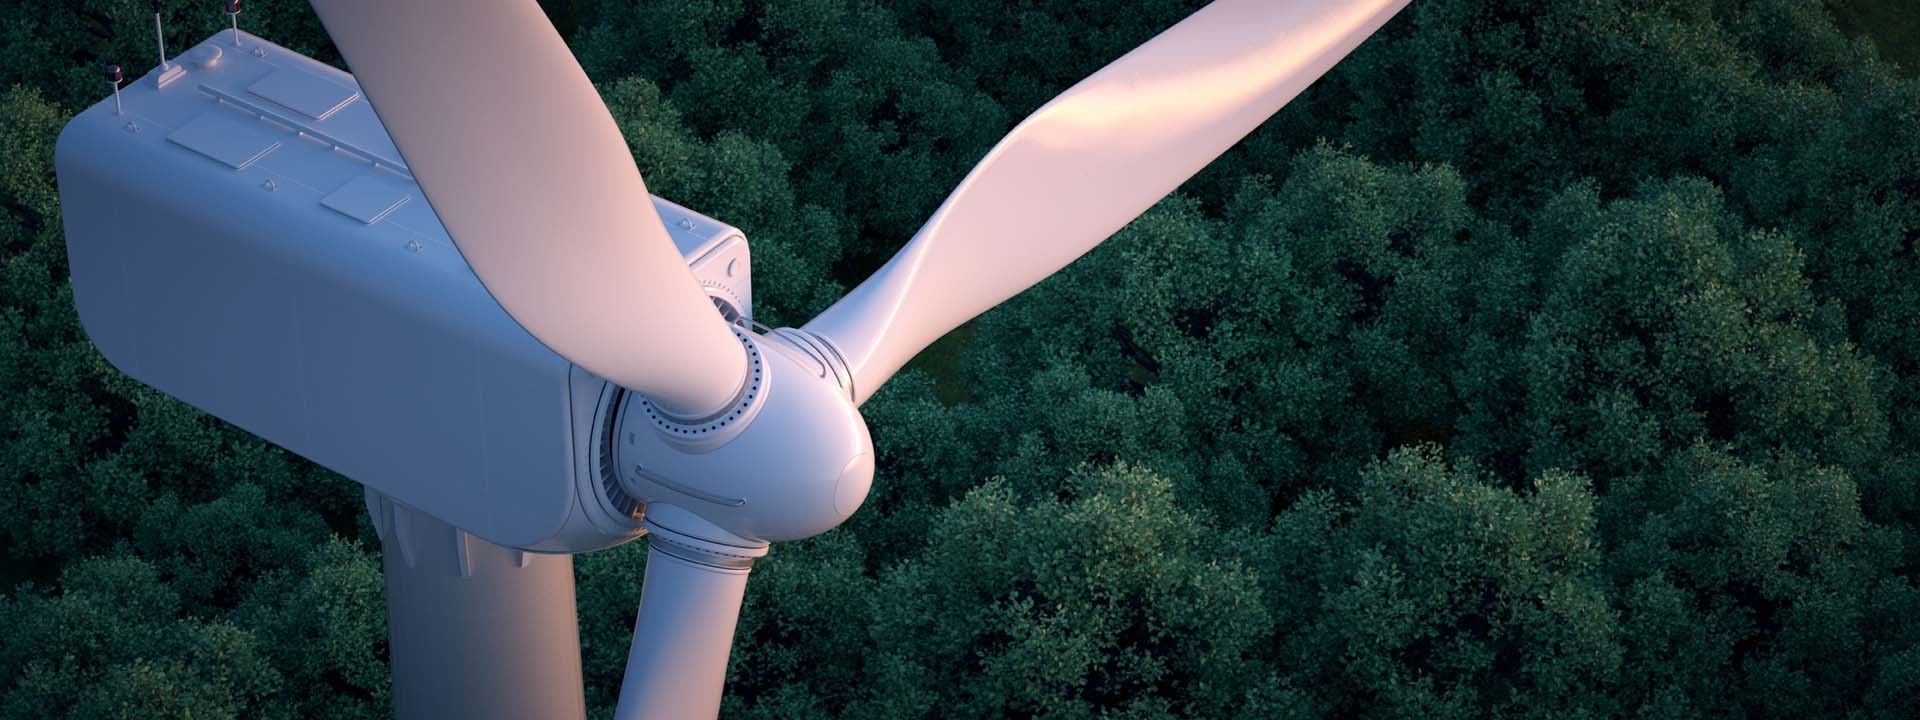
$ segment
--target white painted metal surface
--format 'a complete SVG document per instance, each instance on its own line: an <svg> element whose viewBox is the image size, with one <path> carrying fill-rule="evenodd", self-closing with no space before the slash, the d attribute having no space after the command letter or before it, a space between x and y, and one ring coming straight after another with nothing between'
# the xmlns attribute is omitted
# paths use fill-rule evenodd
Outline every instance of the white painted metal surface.
<svg viewBox="0 0 1920 720"><path fill-rule="evenodd" d="M388 661L396 680L391 688L395 717L400 719L455 718L462 720L580 720L585 717L580 646L571 555L533 554L496 546L418 511L368 495L382 543L388 626Z"/></svg>
<svg viewBox="0 0 1920 720"><path fill-rule="evenodd" d="M501 545L567 552L607 546L637 536L639 525L592 524L591 428L606 381L571 366L516 324L485 291L450 240L350 75L243 32L243 51L231 50L231 30L224 30L172 63L181 77L161 88L144 78L121 89L122 115L110 98L75 115L59 137L56 160L75 299L83 327L108 360L131 376L409 505ZM666 201L640 194L633 199L667 218L675 262L751 312L746 243L738 230ZM334 89L351 100L317 120L277 89L291 85ZM198 49L215 44L230 47L211 64ZM262 80L299 74L297 83Z"/></svg>

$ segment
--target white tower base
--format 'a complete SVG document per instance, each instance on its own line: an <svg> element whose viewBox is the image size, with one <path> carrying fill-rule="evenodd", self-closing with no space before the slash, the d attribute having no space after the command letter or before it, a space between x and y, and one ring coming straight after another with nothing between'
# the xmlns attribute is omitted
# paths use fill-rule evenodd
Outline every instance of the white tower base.
<svg viewBox="0 0 1920 720"><path fill-rule="evenodd" d="M476 720L539 718L581 720L585 714L572 556L526 553L495 545L368 490L367 501L383 542L394 705L397 720L461 719Z"/></svg>

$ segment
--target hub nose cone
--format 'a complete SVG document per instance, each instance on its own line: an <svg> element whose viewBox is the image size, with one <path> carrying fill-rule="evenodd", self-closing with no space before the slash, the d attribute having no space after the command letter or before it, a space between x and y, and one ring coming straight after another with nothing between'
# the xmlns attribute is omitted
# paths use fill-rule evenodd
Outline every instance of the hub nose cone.
<svg viewBox="0 0 1920 720"><path fill-rule="evenodd" d="M862 452L849 461L838 478L834 492L834 508L843 518L849 516L857 510L870 490L875 463L873 454L869 452Z"/></svg>

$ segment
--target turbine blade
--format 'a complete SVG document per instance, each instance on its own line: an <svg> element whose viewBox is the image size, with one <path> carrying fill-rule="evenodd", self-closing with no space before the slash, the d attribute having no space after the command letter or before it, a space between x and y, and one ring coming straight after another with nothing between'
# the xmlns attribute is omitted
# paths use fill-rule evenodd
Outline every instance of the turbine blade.
<svg viewBox="0 0 1920 720"><path fill-rule="evenodd" d="M833 342L853 372L855 402L862 402L911 358L945 333L1054 273L1106 239L1232 146L1331 68L1407 4L1408 0L1218 0L1088 77L1032 114L990 151L898 254L860 286L803 328Z"/></svg>
<svg viewBox="0 0 1920 720"><path fill-rule="evenodd" d="M314 7L453 241L489 292L518 323L553 351L585 369L650 397L678 415L700 416L727 405L745 378L745 353L696 282L666 233L618 127L580 66L534 0L313 0Z"/></svg>
<svg viewBox="0 0 1920 720"><path fill-rule="evenodd" d="M744 566L730 569L694 562L661 550L659 535L651 539L632 646L615 713L616 720L675 720L714 718L718 714L733 636L742 604L749 571Z"/></svg>

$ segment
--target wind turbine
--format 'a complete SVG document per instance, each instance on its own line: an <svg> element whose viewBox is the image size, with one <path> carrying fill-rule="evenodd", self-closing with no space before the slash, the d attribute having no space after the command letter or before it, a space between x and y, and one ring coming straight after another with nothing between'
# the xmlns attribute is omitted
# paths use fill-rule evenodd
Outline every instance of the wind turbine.
<svg viewBox="0 0 1920 720"><path fill-rule="evenodd" d="M83 110L63 132L56 153L78 309L101 352L130 375L361 482L387 550L397 713L405 717L580 716L578 647L568 554L652 537L618 718L714 718L749 569L771 544L830 531L858 508L870 488L875 457L859 405L936 338L1057 271L1111 235L1262 123L1397 13L1408 0L1217 0L1034 111L986 155L894 259L801 329L752 325L746 243L736 230L650 195L609 112L558 34L532 0L314 0L313 5L353 73L352 77L237 29L212 37L141 80L118 102Z"/></svg>

